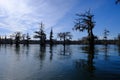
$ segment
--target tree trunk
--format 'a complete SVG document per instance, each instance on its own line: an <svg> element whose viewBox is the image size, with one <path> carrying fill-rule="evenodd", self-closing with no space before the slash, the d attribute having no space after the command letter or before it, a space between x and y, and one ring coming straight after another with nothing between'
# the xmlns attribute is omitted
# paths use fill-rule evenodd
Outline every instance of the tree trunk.
<svg viewBox="0 0 120 80"><path fill-rule="evenodd" d="M64 39L63 44L65 47L65 36L64 34Z"/></svg>
<svg viewBox="0 0 120 80"><path fill-rule="evenodd" d="M93 32L94 31L90 30L89 37L89 45L92 49L94 46L94 37Z"/></svg>

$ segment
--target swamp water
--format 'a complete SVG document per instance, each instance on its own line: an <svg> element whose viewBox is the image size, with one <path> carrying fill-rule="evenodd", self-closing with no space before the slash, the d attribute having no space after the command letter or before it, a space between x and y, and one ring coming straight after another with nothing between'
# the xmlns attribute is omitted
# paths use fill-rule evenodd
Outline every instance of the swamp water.
<svg viewBox="0 0 120 80"><path fill-rule="evenodd" d="M120 47L119 47L115 45L110 45L106 46L102 45L95 45L95 49L92 52L88 50L86 45L66 45L64 49L63 45L55 45L51 47L52 46L46 45L45 47L41 47L38 45L31 45L27 46L21 45L19 47L15 47L15 45L0 45L0 80L120 80Z"/></svg>

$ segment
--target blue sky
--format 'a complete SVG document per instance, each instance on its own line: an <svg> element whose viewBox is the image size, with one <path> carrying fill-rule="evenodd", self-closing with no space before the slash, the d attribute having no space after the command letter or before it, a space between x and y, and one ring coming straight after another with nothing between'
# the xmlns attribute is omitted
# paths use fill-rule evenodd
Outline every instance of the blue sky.
<svg viewBox="0 0 120 80"><path fill-rule="evenodd" d="M120 24L120 4L116 5L115 2L115 0L0 0L0 35L3 35L1 36L12 34L17 31L22 31L20 32L25 33L29 32L32 36L31 37L34 35L34 31L36 31L39 27L39 23L42 21L45 25L45 31L47 34L48 37L49 35L49 33L52 26L54 32L54 36L55 40L56 38L57 33L62 32L70 31L72 33L73 37L73 39L79 39L85 36L87 36L87 32L86 31L84 32L72 31L72 29L74 25L74 20L77 18L75 14L78 13L83 13L88 10L91 9L91 11L95 16L94 15L94 20L96 23L94 30L94 34L100 37L101 39L103 36L103 32L106 27L110 32L109 37L109 38L113 38L117 36L120 31L119 32L120 28L119 26Z"/></svg>

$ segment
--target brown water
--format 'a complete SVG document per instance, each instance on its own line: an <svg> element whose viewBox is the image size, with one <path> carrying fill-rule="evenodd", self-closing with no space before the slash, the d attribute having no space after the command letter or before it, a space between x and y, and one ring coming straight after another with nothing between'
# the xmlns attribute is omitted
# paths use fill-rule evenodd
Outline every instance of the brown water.
<svg viewBox="0 0 120 80"><path fill-rule="evenodd" d="M115 45L109 45L106 47L102 45L96 45L94 51L88 51L87 47L84 45L66 45L65 49L63 46L64 45L56 45L51 47L48 45L45 46L47 47L41 47L38 45L33 45L25 46L21 45L18 47L13 46L15 45L1 45L0 48L0 80L120 80L120 47L119 47Z"/></svg>

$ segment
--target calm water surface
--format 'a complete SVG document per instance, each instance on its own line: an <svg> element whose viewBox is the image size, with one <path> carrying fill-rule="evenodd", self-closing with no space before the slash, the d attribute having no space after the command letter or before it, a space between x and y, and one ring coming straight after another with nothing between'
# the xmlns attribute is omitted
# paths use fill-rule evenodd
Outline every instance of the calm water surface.
<svg viewBox="0 0 120 80"><path fill-rule="evenodd" d="M120 80L120 47L113 45L104 46L102 45L96 45L94 50L88 51L87 46L85 45L66 45L65 49L63 46L64 45L56 45L51 47L48 45L45 46L47 47L41 47L38 45L33 45L25 46L21 45L18 47L13 46L15 45L1 45L0 48L0 80Z"/></svg>

